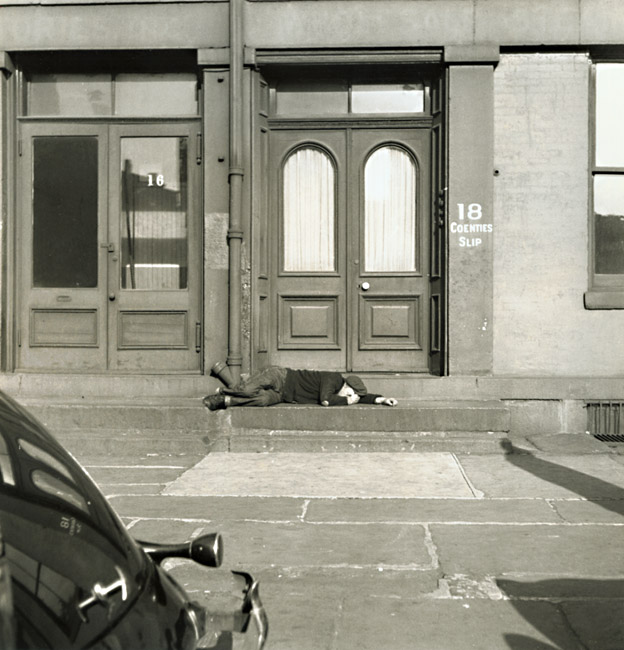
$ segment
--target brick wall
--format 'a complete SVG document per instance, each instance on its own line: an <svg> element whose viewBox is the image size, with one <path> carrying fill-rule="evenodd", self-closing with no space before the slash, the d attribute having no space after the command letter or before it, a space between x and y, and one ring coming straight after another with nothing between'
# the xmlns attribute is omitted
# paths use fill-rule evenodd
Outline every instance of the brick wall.
<svg viewBox="0 0 624 650"><path fill-rule="evenodd" d="M494 374L615 376L623 374L624 342L621 333L624 323L624 311L588 311L584 309L583 296L588 284L588 240L589 62L586 56L577 54L516 54L503 56L495 72L495 168L499 170L494 187L495 224L494 231Z"/></svg>

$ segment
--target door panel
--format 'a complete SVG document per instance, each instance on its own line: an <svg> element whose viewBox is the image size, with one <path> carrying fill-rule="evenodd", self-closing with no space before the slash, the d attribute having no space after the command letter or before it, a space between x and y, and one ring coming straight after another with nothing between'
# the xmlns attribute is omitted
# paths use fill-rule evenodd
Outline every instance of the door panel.
<svg viewBox="0 0 624 650"><path fill-rule="evenodd" d="M419 372L428 371L428 317L429 299L427 274L429 247L428 241L430 176L429 163L429 129L363 129L353 131L350 150L353 170L349 235L350 256L349 275L347 279L351 318L348 322L350 346L350 369L358 371L374 370Z"/></svg>
<svg viewBox="0 0 624 650"><path fill-rule="evenodd" d="M197 289L201 265L197 243L201 241L195 188L198 182L197 165L190 158L194 132L188 124L175 125L111 126L111 148L110 165L111 193L109 227L109 239L112 250L109 256L109 352L111 368L123 370L191 370L199 368L200 353L196 348L195 330L199 323L199 304Z"/></svg>
<svg viewBox="0 0 624 650"><path fill-rule="evenodd" d="M18 329L18 367L63 370L97 370L106 365L106 253L98 243L105 240L106 209L105 178L106 127L99 125L55 125L27 124L22 127L22 151L20 181L20 192L22 211L18 240L22 263L18 271L19 280L20 318Z"/></svg>
<svg viewBox="0 0 624 650"><path fill-rule="evenodd" d="M197 194L199 185L197 167L190 151L197 129L193 123L145 125L67 125L23 124L22 200L20 286L21 303L18 342L18 366L24 368L95 371L191 371L200 369L200 328L201 224Z"/></svg>
<svg viewBox="0 0 624 650"><path fill-rule="evenodd" d="M271 175L273 227L272 252L273 267L271 271L274 300L272 311L271 363L287 366L332 369L344 369L346 362L345 248L346 142L344 130L294 130L271 134Z"/></svg>

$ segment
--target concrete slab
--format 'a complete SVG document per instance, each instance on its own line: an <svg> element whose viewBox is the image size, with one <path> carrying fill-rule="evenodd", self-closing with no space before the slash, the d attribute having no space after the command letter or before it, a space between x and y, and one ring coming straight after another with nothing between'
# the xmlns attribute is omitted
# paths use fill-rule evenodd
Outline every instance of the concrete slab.
<svg viewBox="0 0 624 650"><path fill-rule="evenodd" d="M617 462L609 455L553 456L542 457L535 454L513 453L501 456L473 456L457 455L458 460L473 485L488 497L524 497L547 498L567 498L580 496L587 499L605 499L624 500L624 466Z"/></svg>
<svg viewBox="0 0 624 650"><path fill-rule="evenodd" d="M611 500L603 500L601 501L595 500L569 499L571 500L555 500L551 502L553 507L563 520L570 523L605 523L624 524L622 513L617 511L624 510L624 502L620 500L615 501Z"/></svg>
<svg viewBox="0 0 624 650"><path fill-rule="evenodd" d="M119 484L162 483L169 484L177 478L185 471L185 467L153 466L148 467L137 465L123 467L117 466L113 467L93 466L85 468L94 481L98 484Z"/></svg>
<svg viewBox="0 0 624 650"><path fill-rule="evenodd" d="M422 497L475 497L453 455L448 453L409 454L379 453L355 454L327 453L275 453L271 454L227 453L212 453L172 483L164 493L168 495L277 496L326 497L392 497L399 498Z"/></svg>
<svg viewBox="0 0 624 650"><path fill-rule="evenodd" d="M299 522L281 523L215 521L209 524L182 520L168 521L165 529L159 520L137 520L124 518L126 524L130 523L130 532L135 538L160 543L175 543L182 542L202 534L217 531L222 534L225 552L225 566L253 571L278 567L290 571L322 567L326 569L345 568L380 570L401 568L414 570L431 569L433 562L426 541L427 537L424 527L413 525L356 524L352 525L312 525Z"/></svg>
<svg viewBox="0 0 624 650"><path fill-rule="evenodd" d="M562 608L576 634L583 640L585 647L589 650L621 650L624 646L624 595L621 600L606 602L571 602L562 604Z"/></svg>
<svg viewBox="0 0 624 650"><path fill-rule="evenodd" d="M117 496L138 495L159 495L164 488L168 485L165 483L111 483L101 482L97 485L103 493L109 500Z"/></svg>
<svg viewBox="0 0 624 650"><path fill-rule="evenodd" d="M510 523L514 522L531 523L547 522L560 523L561 519L545 500L529 499L400 499L336 499L330 500L316 499L310 501L305 512L305 521L314 522L357 522L474 522L484 523L489 522Z"/></svg>
<svg viewBox="0 0 624 650"><path fill-rule="evenodd" d="M153 543L180 543L185 542L205 532L209 532L205 524L191 521L185 521L180 519L172 521L154 520L143 520L135 518L128 518L124 517L122 520L129 530L130 534L136 539Z"/></svg>
<svg viewBox="0 0 624 650"><path fill-rule="evenodd" d="M315 567L335 568L349 567L381 569L397 567L431 569L433 562L428 546L425 528L417 525L357 524L327 525L298 523L233 522L223 521L207 527L205 531L218 530L223 536L227 565L253 568L281 567L297 569Z"/></svg>
<svg viewBox="0 0 624 650"><path fill-rule="evenodd" d="M272 499L253 497L243 498L192 496L126 496L120 495L110 499L112 505L120 515L127 517L166 519L192 519L207 521L253 520L258 521L297 521L302 517L305 503L303 499L285 498L276 498Z"/></svg>
<svg viewBox="0 0 624 650"><path fill-rule="evenodd" d="M378 650L385 647L394 650L452 650L463 649L486 650L500 650L507 648L546 650L561 648L568 650L585 650L569 628L563 616L554 604L545 602L529 602L521 613L510 601L472 600L402 600L349 598L345 602L336 633L337 641L333 647L343 650ZM289 647L278 643L273 649Z"/></svg>
<svg viewBox="0 0 624 650"><path fill-rule="evenodd" d="M609 447L589 434L569 434L545 434L533 436L527 436L527 440L539 451L557 455L568 454L592 454L596 453L603 454L611 452Z"/></svg>
<svg viewBox="0 0 624 650"><path fill-rule="evenodd" d="M430 527L434 545L440 559L441 568L445 573L458 574L501 575L509 574L544 575L555 574L564 577L624 576L624 548L622 544L623 529L619 526L569 525L546 524L542 525L456 525L434 524Z"/></svg>
<svg viewBox="0 0 624 650"><path fill-rule="evenodd" d="M114 454L78 455L77 457L82 465L86 467L117 467L136 466L149 467L166 466L173 467L190 468L205 457L207 453L197 454L180 453L176 454L153 451L146 451L150 447L144 444L144 448L139 452L134 452L130 450L125 454L123 449Z"/></svg>

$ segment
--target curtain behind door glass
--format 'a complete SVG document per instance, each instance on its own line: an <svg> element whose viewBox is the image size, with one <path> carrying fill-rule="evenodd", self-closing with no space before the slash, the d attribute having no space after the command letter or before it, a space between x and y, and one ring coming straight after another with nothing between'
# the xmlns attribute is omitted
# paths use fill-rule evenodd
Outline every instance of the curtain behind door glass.
<svg viewBox="0 0 624 650"><path fill-rule="evenodd" d="M407 153L397 147L386 146L373 153L365 165L365 270L371 272L408 272L416 270L416 173L414 161Z"/></svg>
<svg viewBox="0 0 624 650"><path fill-rule="evenodd" d="M53 288L97 287L98 171L97 167L98 145L96 137L78 137L52 136L34 138L33 145L33 286Z"/></svg>
<svg viewBox="0 0 624 650"><path fill-rule="evenodd" d="M284 270L294 272L332 272L335 268L334 254L335 222L335 174L333 165L328 155L316 148L308 147L299 149L290 155L284 167L283 192L283 246Z"/></svg>

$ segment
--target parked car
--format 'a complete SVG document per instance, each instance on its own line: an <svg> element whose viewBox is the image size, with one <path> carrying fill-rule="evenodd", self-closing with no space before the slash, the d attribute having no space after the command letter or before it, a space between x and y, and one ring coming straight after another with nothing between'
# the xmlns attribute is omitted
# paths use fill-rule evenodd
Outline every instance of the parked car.
<svg viewBox="0 0 624 650"><path fill-rule="evenodd" d="M246 632L245 641L259 649L263 646L268 630L267 618L259 596L258 585L249 574L233 572L232 584L240 583L241 589L231 600L241 604L236 610L217 617L197 602L192 602L184 591L160 565L166 557L186 558L208 567L218 567L222 562L223 546L220 534L208 534L184 544L173 545L151 544L134 540L101 492L80 465L33 416L8 396L0 392L0 641L5 649L27 650L92 648L98 650L194 650L200 642L225 647L224 642L233 638L231 632ZM230 621L230 630L222 635L214 626L216 621Z"/></svg>

